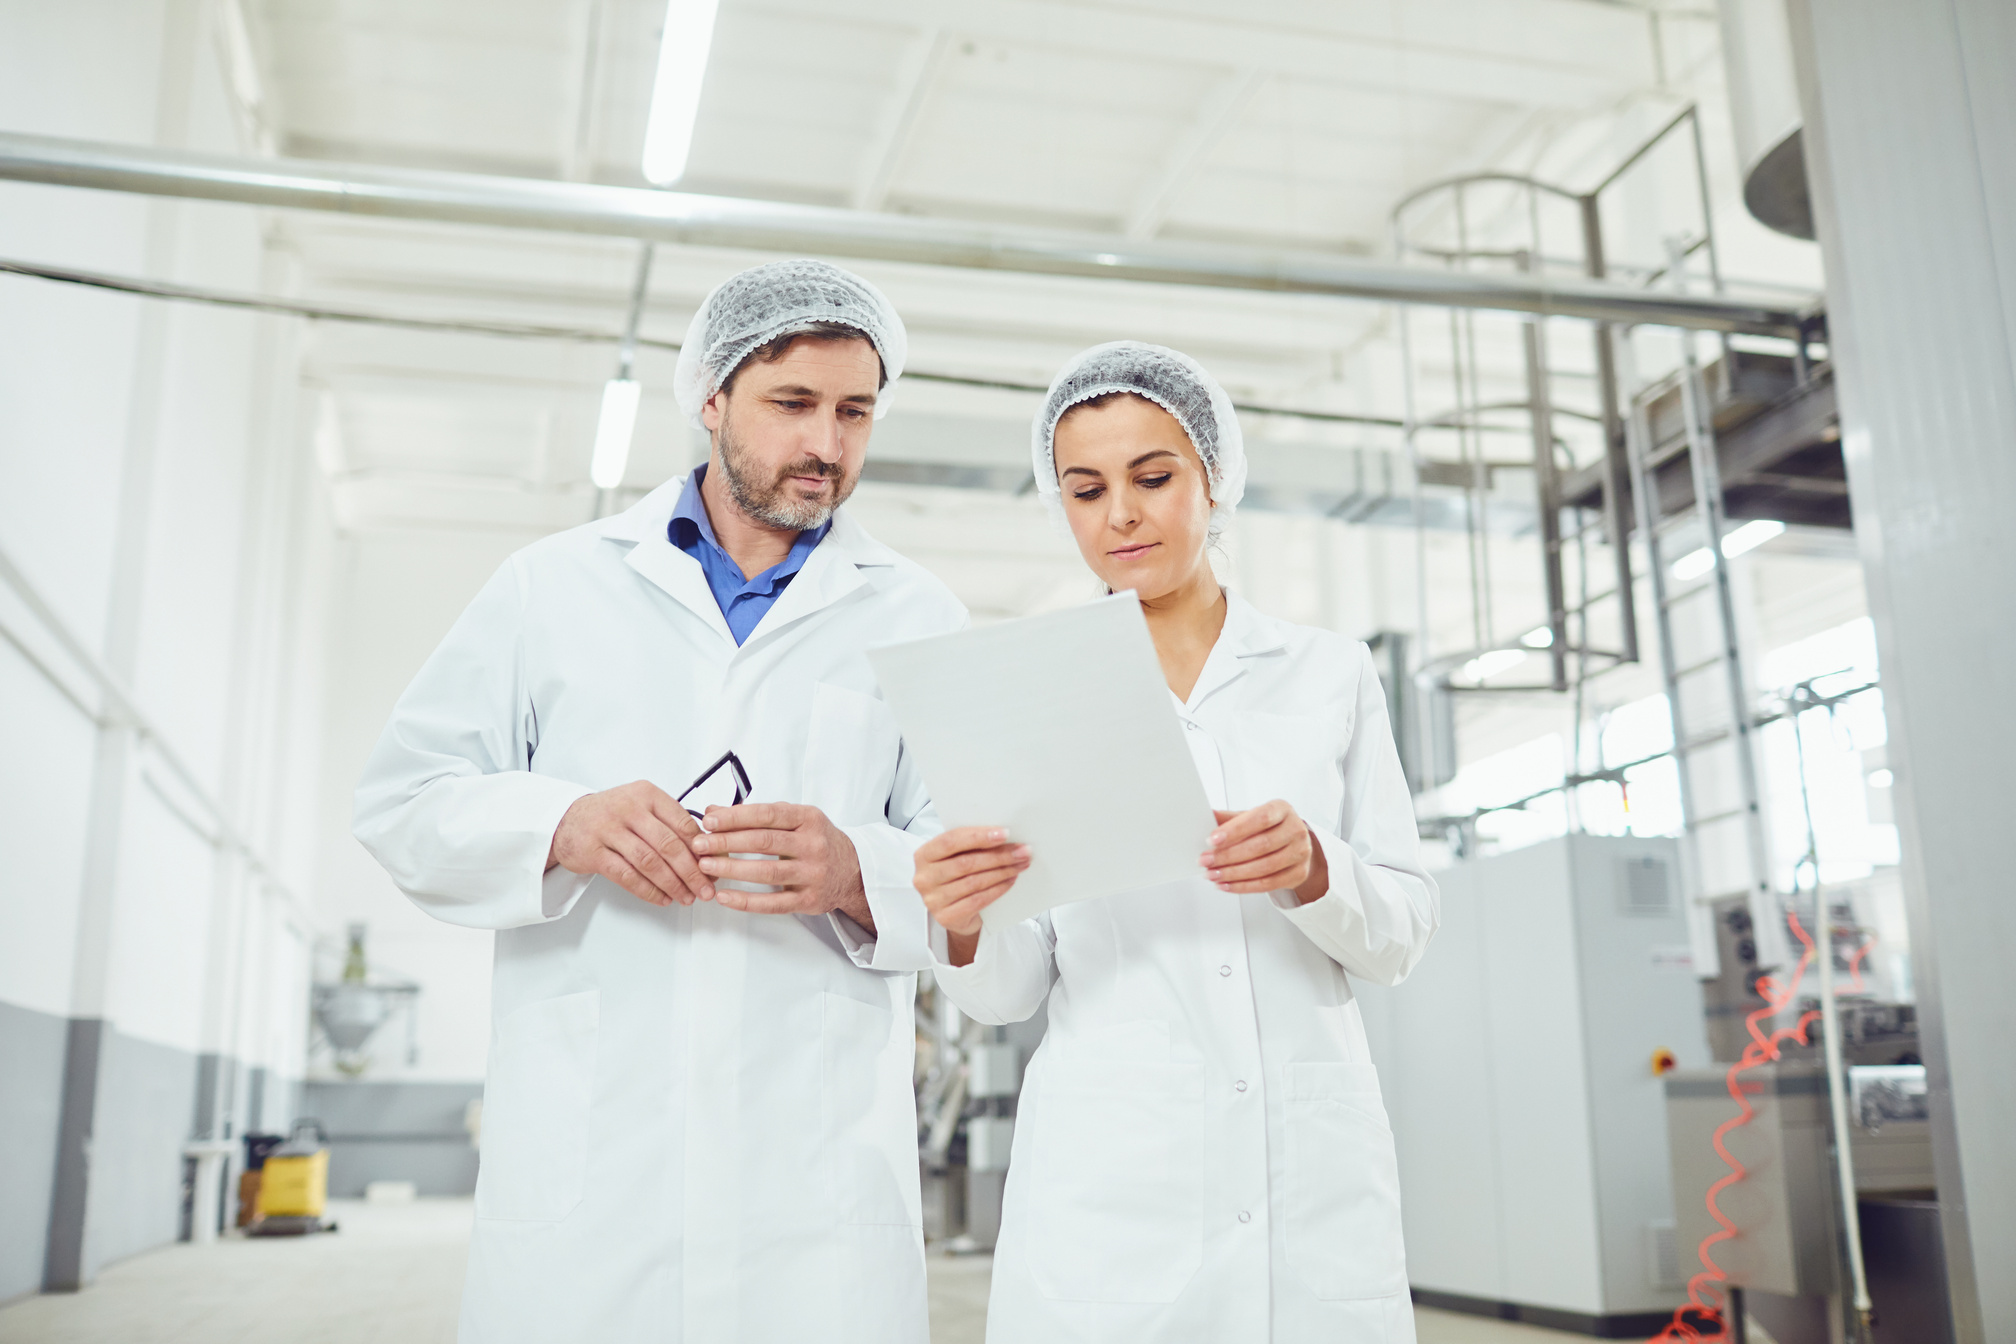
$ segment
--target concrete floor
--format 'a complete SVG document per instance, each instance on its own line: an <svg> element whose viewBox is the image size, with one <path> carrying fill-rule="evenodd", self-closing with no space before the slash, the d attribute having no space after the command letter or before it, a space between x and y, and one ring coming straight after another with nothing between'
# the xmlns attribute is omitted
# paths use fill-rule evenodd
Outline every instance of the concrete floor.
<svg viewBox="0 0 2016 1344"><path fill-rule="evenodd" d="M452 1344L472 1213L467 1200L424 1200L404 1206L332 1200L330 1214L342 1231L310 1238L254 1240L233 1237L210 1247L177 1244L106 1268L92 1286L79 1294L29 1297L0 1308L0 1344L323 1344ZM933 1257L930 1262L932 1344L983 1344L989 1265L987 1257ZM1582 1338L1499 1321L1424 1310L1416 1313L1419 1344L1554 1344Z"/></svg>
<svg viewBox="0 0 2016 1344"><path fill-rule="evenodd" d="M32 1296L0 1309L0 1344L420 1344L453 1344L473 1206L469 1200L425 1200L405 1205L368 1205L358 1201L331 1201L328 1215L341 1231L302 1238L226 1239L210 1246L176 1244L114 1264L79 1294Z"/></svg>

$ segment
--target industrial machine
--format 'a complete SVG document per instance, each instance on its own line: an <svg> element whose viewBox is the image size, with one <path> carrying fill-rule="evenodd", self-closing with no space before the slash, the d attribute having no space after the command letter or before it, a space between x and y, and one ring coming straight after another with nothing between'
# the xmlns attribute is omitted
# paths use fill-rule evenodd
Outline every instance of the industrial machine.
<svg viewBox="0 0 2016 1344"><path fill-rule="evenodd" d="M407 1063L417 1060L417 1021L413 1008L419 992L418 984L372 974L365 952L366 924L354 922L348 926L346 954L339 981L313 985L313 1019L338 1071L349 1077L360 1076L372 1060L366 1049L373 1035L391 1018L403 1008L408 1022Z"/></svg>
<svg viewBox="0 0 2016 1344"><path fill-rule="evenodd" d="M1683 1301L1684 1271L1667 1171L1666 1113L1660 1070L1708 1065L1700 985L1692 962L1673 839L1574 835L1458 864L1439 873L1443 922L1430 956L1397 988L1355 987L1397 1142L1410 1280L1421 1303L1608 1337L1653 1334Z"/></svg>
<svg viewBox="0 0 2016 1344"><path fill-rule="evenodd" d="M1723 1146L1741 1166L1743 1177L1717 1194L1717 1207L1738 1228L1738 1235L1714 1245L1713 1256L1733 1285L1747 1290L1747 1309L1767 1317L1780 1310L1761 1303L1759 1295L1824 1297L1839 1290L1838 1222L1825 1071L1810 1059L1746 1070L1738 1080L1754 1113L1746 1124L1724 1131ZM1851 1142L1858 1195L1918 1197L1934 1185L1922 1064L1855 1069L1862 1104L1855 1108ZM1675 1192L1704 1192L1731 1172L1715 1151L1715 1135L1741 1111L1729 1089L1725 1068L1673 1071L1663 1083ZM1694 1248L1719 1228L1701 1196L1678 1200L1676 1230L1683 1247ZM1781 1344L1791 1342L1766 1323Z"/></svg>
<svg viewBox="0 0 2016 1344"><path fill-rule="evenodd" d="M918 996L918 1104L926 1240L956 1254L992 1251L998 1237L1023 1069L1046 1030L1047 1014L1040 1008L1029 1021L996 1027L970 1021L926 979Z"/></svg>
<svg viewBox="0 0 2016 1344"><path fill-rule="evenodd" d="M1668 1074L1665 1092L1678 1239L1695 1273L1704 1243L1739 1308L1733 1313L1761 1325L1778 1344L1830 1344L1841 1337L1856 1289L1850 1265L1861 1262L1870 1306L1868 1339L1939 1343L1952 1339L1930 1143L1925 1071L1918 1054L1916 1011L1894 973L1864 972L1868 929L1882 922L1873 883L1828 890L1830 943L1825 955L1833 966L1844 1086L1840 1126L1833 1115L1814 977L1792 989L1788 967L1759 968L1749 902L1735 897L1713 904L1721 970L1702 985L1716 1067ZM1841 1187L1853 1180L1857 1250L1851 1254ZM1753 1046L1784 1031L1773 1061ZM1783 1004L1762 993L1767 974ZM1788 919L1787 940L1800 945ZM1848 1137L1845 1162L1838 1135Z"/></svg>

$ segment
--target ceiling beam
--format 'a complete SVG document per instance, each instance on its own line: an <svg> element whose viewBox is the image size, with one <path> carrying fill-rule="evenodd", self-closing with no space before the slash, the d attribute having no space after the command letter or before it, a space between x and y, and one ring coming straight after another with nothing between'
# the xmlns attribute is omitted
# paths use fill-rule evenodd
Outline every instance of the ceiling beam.
<svg viewBox="0 0 2016 1344"><path fill-rule="evenodd" d="M856 210L881 211L913 141L924 110L944 68L952 38L942 27L934 25L920 31L906 48L899 70L895 88L888 100L874 139L864 157L849 201Z"/></svg>
<svg viewBox="0 0 2016 1344"><path fill-rule="evenodd" d="M1772 335L1797 335L1801 305L1646 291L1608 282L1535 275L1402 267L1330 253L1152 241L650 190L292 159L265 159L0 133L0 179L318 211L637 238L647 241L823 255L914 264L1354 298L1375 301L1506 311Z"/></svg>
<svg viewBox="0 0 2016 1344"><path fill-rule="evenodd" d="M1210 91L1194 119L1181 132L1157 171L1148 179L1129 207L1122 226L1125 236L1136 241L1152 238L1160 228L1178 194L1267 77L1262 71L1250 69L1231 72Z"/></svg>
<svg viewBox="0 0 2016 1344"><path fill-rule="evenodd" d="M562 134L559 157L559 177L571 181L585 181L592 177L595 122L601 83L601 55L604 44L603 23L606 0L579 0L580 17L576 29L579 51L567 92L567 110L560 123Z"/></svg>
<svg viewBox="0 0 2016 1344"><path fill-rule="evenodd" d="M1419 30L1433 19L1416 18L1414 31L1396 30L1385 6L1329 4L1322 24L1276 17L1267 6L1220 6L1217 16L1162 7L1151 15L1130 7L1058 0L961 0L954 11L960 36L1018 48L1104 54L1219 68L1253 68L1307 81L1421 97L1587 111L1654 81L1641 15L1625 9L1606 17L1599 9L1569 31L1576 40L1549 40L1530 19L1428 33ZM753 7L782 16L920 28L945 21L945 0L754 0ZM1506 41L1507 34L1524 36L1523 44Z"/></svg>

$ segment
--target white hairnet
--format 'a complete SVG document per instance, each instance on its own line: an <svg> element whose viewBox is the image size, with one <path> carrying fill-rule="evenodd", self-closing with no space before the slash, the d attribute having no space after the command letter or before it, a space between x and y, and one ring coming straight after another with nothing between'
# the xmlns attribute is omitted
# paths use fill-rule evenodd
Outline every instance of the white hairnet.
<svg viewBox="0 0 2016 1344"><path fill-rule="evenodd" d="M819 260L796 259L769 263L740 272L717 287L703 303L692 321L677 363L674 391L681 409L695 427L700 427L703 404L754 350L772 340L826 322L843 324L861 332L877 350L886 374L886 382L873 411L878 418L888 410L891 390L902 372L907 352L906 328L885 296L865 278Z"/></svg>
<svg viewBox="0 0 2016 1344"><path fill-rule="evenodd" d="M1219 383L1195 360L1173 349L1132 340L1097 345L1072 358L1056 376L1034 424L1032 462L1038 494L1054 512L1061 512L1061 492L1054 456L1054 435L1059 420L1072 407L1107 393L1124 392L1144 397L1167 411L1182 426L1206 468L1213 504L1220 517L1230 516L1243 496L1247 470L1242 433L1229 397Z"/></svg>

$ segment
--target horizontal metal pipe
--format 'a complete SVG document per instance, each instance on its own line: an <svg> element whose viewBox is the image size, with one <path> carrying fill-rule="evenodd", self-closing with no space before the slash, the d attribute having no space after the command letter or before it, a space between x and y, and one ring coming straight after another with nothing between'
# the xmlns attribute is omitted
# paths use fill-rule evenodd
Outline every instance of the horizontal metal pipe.
<svg viewBox="0 0 2016 1344"><path fill-rule="evenodd" d="M227 291L0 258L0 275L14 275L146 297L289 316L418 330L513 338L621 345L627 335L613 330L485 320L422 317L259 294ZM1249 414L1397 429L1405 425L1399 418L1238 402L1232 403L1235 409ZM1047 393L1048 385L906 368L902 376L908 380L1036 394ZM677 353L681 343L637 334L633 339L638 346Z"/></svg>
<svg viewBox="0 0 2016 1344"><path fill-rule="evenodd" d="M0 133L0 179L351 214L618 236L667 243L800 253L956 267L1289 293L1319 294L1377 301L1518 312L1720 331L1797 336L1800 314L1795 307L1727 298L1648 292L1600 281L1403 267L1317 252L1123 239L1116 236L988 225L655 190L282 158L265 159Z"/></svg>

